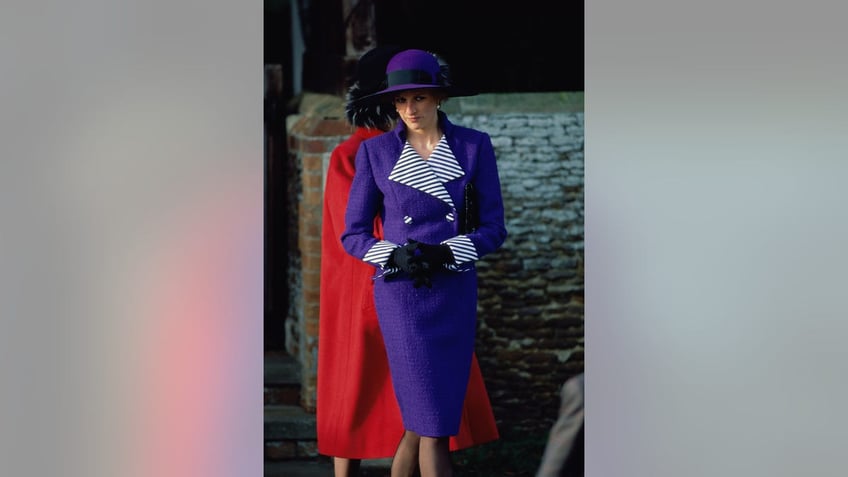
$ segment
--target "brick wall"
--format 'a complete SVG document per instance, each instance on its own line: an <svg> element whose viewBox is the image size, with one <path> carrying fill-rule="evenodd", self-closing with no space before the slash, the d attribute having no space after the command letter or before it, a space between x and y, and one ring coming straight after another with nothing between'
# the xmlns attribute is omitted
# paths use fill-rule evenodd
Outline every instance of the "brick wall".
<svg viewBox="0 0 848 477"><path fill-rule="evenodd" d="M540 93L536 94L504 94L452 99L444 107L453 122L488 132L492 138L502 183L508 236L503 248L479 262L480 289L479 293L477 353L501 432L546 432L555 418L559 402L558 391L566 378L583 371L583 126L582 93ZM302 405L314 411L317 346L318 284L322 188L330 150L352 131L342 119L341 98L323 97L313 100L300 115L290 117L289 245L291 307L287 322L287 349L303 363Z"/></svg>
<svg viewBox="0 0 848 477"><path fill-rule="evenodd" d="M334 147L350 135L354 130L342 118L338 110L332 108L341 102L335 97L319 97L312 111L289 118L289 132L288 211L288 241L290 309L286 321L286 348L289 353L297 357L302 366L301 379L301 406L314 413L317 382L317 340L318 336L321 234L321 223L323 200L323 189L329 156Z"/></svg>

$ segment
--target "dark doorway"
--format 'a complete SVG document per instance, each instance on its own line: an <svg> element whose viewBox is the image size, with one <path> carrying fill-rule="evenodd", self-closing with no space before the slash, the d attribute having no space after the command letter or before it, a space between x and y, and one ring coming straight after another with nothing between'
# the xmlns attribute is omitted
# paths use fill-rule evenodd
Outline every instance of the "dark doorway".
<svg viewBox="0 0 848 477"><path fill-rule="evenodd" d="M584 1L555 2L544 0L525 0L520 2L500 0L466 0L462 1L432 0L425 2L407 0L375 1L377 39L380 44L395 44L432 50L444 56L451 66L456 82L476 89L482 93L584 91Z"/></svg>
<svg viewBox="0 0 848 477"><path fill-rule="evenodd" d="M290 5L286 2L266 3L264 15L264 66L265 70L264 131L264 258L264 350L280 350L284 348L285 334L284 327L289 305L287 274L288 265L286 245L287 241L286 197L287 183L286 167L288 154L285 119L289 111L289 102L292 96Z"/></svg>

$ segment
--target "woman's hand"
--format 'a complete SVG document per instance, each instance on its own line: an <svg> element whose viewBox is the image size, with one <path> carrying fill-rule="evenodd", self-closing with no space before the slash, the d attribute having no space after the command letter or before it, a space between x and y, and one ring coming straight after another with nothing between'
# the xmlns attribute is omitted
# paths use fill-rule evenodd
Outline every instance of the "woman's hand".
<svg viewBox="0 0 848 477"><path fill-rule="evenodd" d="M410 238L406 244L393 250L387 263L387 267L396 267L413 279L413 287L418 288L425 286L432 288L431 276L433 270L438 268L447 263L453 263L454 259L450 248L446 245L433 245L419 242Z"/></svg>

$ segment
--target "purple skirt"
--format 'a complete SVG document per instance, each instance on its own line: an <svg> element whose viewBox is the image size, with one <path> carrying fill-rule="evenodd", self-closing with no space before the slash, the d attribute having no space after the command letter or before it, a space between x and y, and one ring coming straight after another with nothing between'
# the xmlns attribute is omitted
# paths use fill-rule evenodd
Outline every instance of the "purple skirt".
<svg viewBox="0 0 848 477"><path fill-rule="evenodd" d="M374 290L377 315L385 343L390 370L405 429L427 437L453 436L458 433L468 382L475 341L477 300L477 283L476 270L463 272L439 271L432 276L432 288L414 288L410 279L404 273L389 280L377 279Z"/></svg>

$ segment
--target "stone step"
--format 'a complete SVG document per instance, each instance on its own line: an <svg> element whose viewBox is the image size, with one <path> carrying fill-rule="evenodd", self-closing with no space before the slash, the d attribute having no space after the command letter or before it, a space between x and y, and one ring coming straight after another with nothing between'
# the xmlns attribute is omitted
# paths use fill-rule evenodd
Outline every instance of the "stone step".
<svg viewBox="0 0 848 477"><path fill-rule="evenodd" d="M265 356L264 373L264 405L300 405L300 373L301 367L295 358L283 352L267 352Z"/></svg>
<svg viewBox="0 0 848 477"><path fill-rule="evenodd" d="M266 352L264 362L264 378L266 385L300 384L301 380L301 367L295 357L291 356L284 352Z"/></svg>
<svg viewBox="0 0 848 477"><path fill-rule="evenodd" d="M271 462L266 461L264 465L264 477L327 477L333 475L333 468L332 463L328 460L322 460L313 459L309 460L292 460Z"/></svg>
<svg viewBox="0 0 848 477"><path fill-rule="evenodd" d="M265 463L264 477L327 477L333 475L333 467L330 458L325 456L320 456L313 459L303 460L293 460L270 462ZM361 466L360 473L360 477L387 477L390 473L391 459L380 459L376 460L363 460Z"/></svg>
<svg viewBox="0 0 848 477"><path fill-rule="evenodd" d="M299 403L300 379L300 366L294 357L278 352L266 352L265 361L265 397L264 420L265 460L265 477L307 477L332 475L332 463L329 457L318 455L317 448L316 415L304 410ZM360 477L384 477L390 473L391 459L368 459L362 461Z"/></svg>
<svg viewBox="0 0 848 477"><path fill-rule="evenodd" d="M300 401L300 386L278 386L270 387L266 386L264 389L264 405L299 405Z"/></svg>
<svg viewBox="0 0 848 477"><path fill-rule="evenodd" d="M279 440L312 440L316 439L316 415L307 412L299 406L293 405L266 405L264 409L264 437L266 441Z"/></svg>
<svg viewBox="0 0 848 477"><path fill-rule="evenodd" d="M264 453L266 463L276 461L298 459L313 459L318 457L317 448L316 416L307 412L299 406L293 405L266 405L264 409Z"/></svg>

